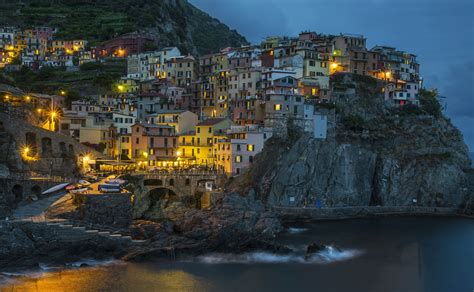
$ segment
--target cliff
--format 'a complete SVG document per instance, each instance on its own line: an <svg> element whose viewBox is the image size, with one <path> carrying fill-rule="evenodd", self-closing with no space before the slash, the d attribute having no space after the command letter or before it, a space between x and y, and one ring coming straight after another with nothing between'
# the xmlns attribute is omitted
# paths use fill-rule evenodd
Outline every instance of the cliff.
<svg viewBox="0 0 474 292"><path fill-rule="evenodd" d="M35 26L49 26L58 28L57 38L72 39L85 39L96 45L113 37L129 32L140 31L148 33L155 39L157 46L177 46L184 52L204 54L217 51L222 48L229 46L239 46L248 42L245 38L216 19L201 11L185 0L104 0L100 1L90 0L65 0L61 1L39 0L28 0L16 1L0 1L0 25L16 25L22 27Z"/></svg>
<svg viewBox="0 0 474 292"><path fill-rule="evenodd" d="M288 121L290 135L285 138L273 138L268 141L263 152L257 156L254 166L249 172L230 183L227 189L236 191L243 185L248 186L243 192L253 188L271 206L315 206L319 204L324 207L369 206L425 206L473 208L473 176L467 147L464 143L462 135L441 112L433 93L425 91L421 93L421 107L407 106L401 109L385 108L382 90L382 83L373 79L355 75L344 74L335 76L334 87L337 100L332 109L320 109L327 113L329 118L329 131L327 140L314 139L311 133L303 133L297 129Z"/></svg>

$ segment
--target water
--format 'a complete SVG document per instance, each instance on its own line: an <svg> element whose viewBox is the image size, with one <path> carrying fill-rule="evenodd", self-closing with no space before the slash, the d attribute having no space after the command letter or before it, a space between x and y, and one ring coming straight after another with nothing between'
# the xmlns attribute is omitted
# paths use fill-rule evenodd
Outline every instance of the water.
<svg viewBox="0 0 474 292"><path fill-rule="evenodd" d="M239 255L223 254L210 254L177 262L161 261L140 264L115 262L92 268L72 268L60 270L46 270L31 277L4 278L4 291L277 291L450 291L474 291L474 220L454 218L381 218L316 223L292 227L288 232L277 239L296 250L290 255L277 255L264 252L248 253ZM309 242L318 242L334 246L314 256L310 261L304 261L304 249Z"/></svg>

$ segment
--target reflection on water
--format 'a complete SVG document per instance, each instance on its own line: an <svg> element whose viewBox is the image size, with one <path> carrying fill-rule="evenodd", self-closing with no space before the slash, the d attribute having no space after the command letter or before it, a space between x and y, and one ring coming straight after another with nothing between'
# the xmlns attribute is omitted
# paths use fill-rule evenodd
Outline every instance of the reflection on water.
<svg viewBox="0 0 474 292"><path fill-rule="evenodd" d="M277 255L266 253L250 253L238 255L224 254L211 254L180 262L158 261L151 263L123 263L92 268L79 268L62 271L46 271L34 278L16 278L14 282L4 283L2 291L171 291L239 291L374 291L425 291L433 292L456 291L472 291L474 287L474 220L450 218L381 218L330 222L320 222L299 227L279 237L279 241L294 248L295 252L289 255ZM315 261L309 263L303 260L306 245L313 242L340 247L342 250L326 250L318 254Z"/></svg>
<svg viewBox="0 0 474 292"><path fill-rule="evenodd" d="M212 288L210 284L203 279L181 270L172 270L152 271L139 265L133 264L123 264L110 267L94 267L52 272L45 272L41 276L33 278L19 278L12 280L4 285L1 291L66 291L70 292L77 291L208 291Z"/></svg>

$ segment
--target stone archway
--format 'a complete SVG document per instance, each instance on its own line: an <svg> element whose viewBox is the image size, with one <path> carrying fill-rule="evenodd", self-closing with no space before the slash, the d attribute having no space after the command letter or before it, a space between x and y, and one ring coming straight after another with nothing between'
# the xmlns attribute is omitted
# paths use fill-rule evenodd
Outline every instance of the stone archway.
<svg viewBox="0 0 474 292"><path fill-rule="evenodd" d="M38 198L40 198L42 195L42 190L40 186L38 185L34 185L31 189L31 195L33 195L37 197Z"/></svg>
<svg viewBox="0 0 474 292"><path fill-rule="evenodd" d="M52 142L51 138L47 137L43 137L41 140L41 145L42 157L51 157L53 154Z"/></svg>
<svg viewBox="0 0 474 292"><path fill-rule="evenodd" d="M25 135L25 145L30 149L29 154L29 155L34 156L36 155L38 150L37 143L37 138L36 133L31 132L27 132Z"/></svg>
<svg viewBox="0 0 474 292"><path fill-rule="evenodd" d="M161 186L163 185L163 181L160 179L148 179L144 180L144 185L147 186Z"/></svg>
<svg viewBox="0 0 474 292"><path fill-rule="evenodd" d="M69 144L68 147L68 156L70 157L74 157L75 155L74 146L71 144Z"/></svg>
<svg viewBox="0 0 474 292"><path fill-rule="evenodd" d="M68 152L67 150L66 143L64 142L60 142L59 144L59 148L61 155L61 157L66 157Z"/></svg>
<svg viewBox="0 0 474 292"><path fill-rule="evenodd" d="M14 197L14 199L15 205L22 201L23 199L23 186L18 184L15 184L12 189L12 193Z"/></svg>
<svg viewBox="0 0 474 292"><path fill-rule="evenodd" d="M145 196L145 198L148 203L148 207L142 216L142 219L158 221L167 218L167 209L172 203L180 201L178 194L174 188L164 187L158 187L150 190Z"/></svg>

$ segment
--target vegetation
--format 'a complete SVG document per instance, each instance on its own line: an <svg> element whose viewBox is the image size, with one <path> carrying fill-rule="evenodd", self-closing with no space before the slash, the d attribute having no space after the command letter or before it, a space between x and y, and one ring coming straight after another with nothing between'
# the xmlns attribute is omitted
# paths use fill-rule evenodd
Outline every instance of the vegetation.
<svg viewBox="0 0 474 292"><path fill-rule="evenodd" d="M210 16L196 8L184 0L171 1L153 0L65 0L61 1L53 0L13 0L9 1L0 1L0 25L17 26L24 28L35 26L50 26L58 29L57 37L68 39L87 39L93 47L104 41L125 33L142 30L146 30L153 34L160 46L177 45L185 52L193 52L206 53L219 50L223 46L238 46L247 42L245 38ZM172 30L167 32L164 28L164 24L172 26Z"/></svg>
<svg viewBox="0 0 474 292"><path fill-rule="evenodd" d="M65 91L67 98L67 103L80 98L79 92L83 95L112 91L112 86L116 80L125 74L126 70L126 61L119 59L111 59L103 63L88 63L81 65L79 71L66 71L65 68L56 68L44 67L37 71L24 67L19 72L11 72L0 75L0 83L6 83L17 87L27 92L39 92L47 94L57 94L61 91Z"/></svg>
<svg viewBox="0 0 474 292"><path fill-rule="evenodd" d="M437 99L437 94L438 96L437 90L429 90L421 89L419 92L419 97L421 108L424 112L433 116L438 119L442 114L442 109Z"/></svg>
<svg viewBox="0 0 474 292"><path fill-rule="evenodd" d="M347 115L342 118L342 123L347 130L356 131L354 132L359 132L363 130L365 126L365 122L363 118L360 116L356 114L351 114Z"/></svg>

